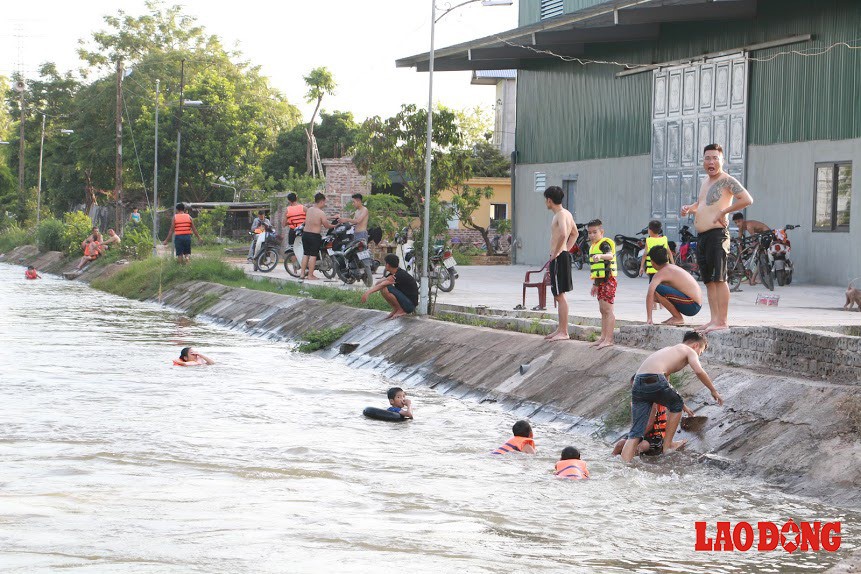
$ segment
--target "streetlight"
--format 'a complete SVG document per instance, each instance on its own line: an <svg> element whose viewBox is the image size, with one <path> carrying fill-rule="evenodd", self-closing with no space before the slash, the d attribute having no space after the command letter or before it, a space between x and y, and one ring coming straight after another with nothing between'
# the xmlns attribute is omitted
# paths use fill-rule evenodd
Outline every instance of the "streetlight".
<svg viewBox="0 0 861 574"><path fill-rule="evenodd" d="M234 198L234 202L238 202L238 197L237 188L234 186L219 183L215 182L211 182L211 185L218 187L229 188L233 190Z"/></svg>
<svg viewBox="0 0 861 574"><path fill-rule="evenodd" d="M43 113L41 130L40 151L38 171L37 196L37 204L36 223L38 228L40 223L41 201L42 170L43 160L43 153L45 134L46 115ZM67 129L61 129L58 131L62 134L73 134L75 130Z"/></svg>
<svg viewBox="0 0 861 574"><path fill-rule="evenodd" d="M429 307L429 271L428 267L429 259L430 213L431 189L432 143L433 78L434 66L434 35L436 22L457 8L480 1L483 6L508 6L513 4L513 0L468 0L447 9L437 18L435 0L431 0L432 8L429 60L429 88L427 120L426 161L423 241L422 270L420 289L420 302L417 312L421 314L427 314Z"/></svg>
<svg viewBox="0 0 861 574"><path fill-rule="evenodd" d="M181 129L182 109L186 107L201 107L204 103L199 100L181 100L180 111L178 118L177 149L176 160L175 179L174 208L178 202L178 190L180 166L181 134Z"/></svg>

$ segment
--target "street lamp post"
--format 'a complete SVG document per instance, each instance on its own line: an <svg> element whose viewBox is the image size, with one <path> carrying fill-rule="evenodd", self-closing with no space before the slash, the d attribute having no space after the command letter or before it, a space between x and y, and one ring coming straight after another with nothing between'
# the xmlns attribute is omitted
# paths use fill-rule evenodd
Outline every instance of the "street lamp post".
<svg viewBox="0 0 861 574"><path fill-rule="evenodd" d="M36 224L38 228L40 223L42 175L43 157L43 152L45 136L45 130L46 116L43 112L42 116L43 116L41 129L40 152L38 170L37 195L37 203ZM74 133L74 130L68 129L59 130L61 134L70 134Z"/></svg>
<svg viewBox="0 0 861 574"><path fill-rule="evenodd" d="M435 0L431 0L432 7L431 16L431 26L429 60L429 77L426 148L424 215L423 236L422 271L420 282L420 300L417 312L425 315L429 309L429 280L430 276L429 267L430 212L431 190L432 150L432 130L434 51L434 35L436 22L457 8L480 1L483 6L507 6L513 4L513 0L467 0L443 11L441 15L437 18Z"/></svg>

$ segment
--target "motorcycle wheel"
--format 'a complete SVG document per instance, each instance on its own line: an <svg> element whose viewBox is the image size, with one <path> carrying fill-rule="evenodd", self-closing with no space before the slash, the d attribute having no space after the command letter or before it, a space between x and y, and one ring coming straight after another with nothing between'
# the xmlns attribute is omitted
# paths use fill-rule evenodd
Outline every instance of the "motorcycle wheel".
<svg viewBox="0 0 861 574"><path fill-rule="evenodd" d="M435 270L436 274L436 280L439 290L446 292L450 292L454 289L455 280L454 273L449 269L441 265Z"/></svg>
<svg viewBox="0 0 861 574"><path fill-rule="evenodd" d="M774 275L778 286L782 286L786 285L786 272L784 268L780 270L775 270Z"/></svg>
<svg viewBox="0 0 861 574"><path fill-rule="evenodd" d="M337 273L335 268L336 264L333 258L327 252L323 252L318 260L316 268L328 279L333 279Z"/></svg>
<svg viewBox="0 0 861 574"><path fill-rule="evenodd" d="M277 266L279 257L277 251L271 248L270 248L264 250L254 261L256 268L260 271L266 273L270 272Z"/></svg>
<svg viewBox="0 0 861 574"><path fill-rule="evenodd" d="M284 266L286 272L293 277L299 278L301 269L301 262L297 258L294 252L291 250L285 253Z"/></svg>
<svg viewBox="0 0 861 574"><path fill-rule="evenodd" d="M789 261L787 261L786 270L785 283L786 285L790 285L792 281L793 274L793 270L792 266Z"/></svg>
<svg viewBox="0 0 861 574"><path fill-rule="evenodd" d="M689 273L693 276L695 280L699 281L700 279L699 267L697 261L696 254L689 250L689 251L684 262L684 266Z"/></svg>
<svg viewBox="0 0 861 574"><path fill-rule="evenodd" d="M574 268L579 271L583 269L584 265L584 256L582 250L576 254L572 259L572 264Z"/></svg>
<svg viewBox="0 0 861 574"><path fill-rule="evenodd" d="M373 277L366 271L363 275L363 279L364 285L368 288L372 287L373 285Z"/></svg>
<svg viewBox="0 0 861 574"><path fill-rule="evenodd" d="M765 253L760 253L758 261L758 269L760 274L760 278L762 282L770 291L774 291L774 277L768 257Z"/></svg>
<svg viewBox="0 0 861 574"><path fill-rule="evenodd" d="M351 276L347 267L347 262L337 257L331 258L333 270L340 280L346 284L351 284L355 282L355 279Z"/></svg>
<svg viewBox="0 0 861 574"><path fill-rule="evenodd" d="M623 250L619 262L623 272L628 278L637 278L639 274L639 262L635 254L627 250Z"/></svg>

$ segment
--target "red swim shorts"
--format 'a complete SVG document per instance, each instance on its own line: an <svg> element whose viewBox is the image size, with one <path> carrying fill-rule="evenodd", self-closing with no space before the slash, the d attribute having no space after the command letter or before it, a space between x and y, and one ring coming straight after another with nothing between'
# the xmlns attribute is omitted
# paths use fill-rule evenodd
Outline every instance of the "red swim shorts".
<svg viewBox="0 0 861 574"><path fill-rule="evenodd" d="M598 284L597 297L598 301L605 301L611 304L615 303L614 302L616 292L617 284L615 277L611 276L605 282Z"/></svg>

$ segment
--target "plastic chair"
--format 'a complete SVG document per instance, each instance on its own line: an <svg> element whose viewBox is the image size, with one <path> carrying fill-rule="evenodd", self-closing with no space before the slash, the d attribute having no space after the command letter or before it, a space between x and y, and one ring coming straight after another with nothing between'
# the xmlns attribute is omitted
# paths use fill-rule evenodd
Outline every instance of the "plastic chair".
<svg viewBox="0 0 861 574"><path fill-rule="evenodd" d="M551 282L549 268L549 261L539 270L527 271L523 282L523 290L522 307L525 308L526 290L530 287L535 287L538 291L539 303L538 308L542 310L546 309L547 288ZM543 274L540 282L535 282L530 280L530 275ZM554 308L556 305L556 301L554 298Z"/></svg>

